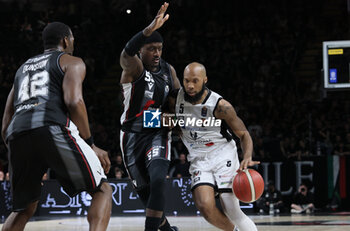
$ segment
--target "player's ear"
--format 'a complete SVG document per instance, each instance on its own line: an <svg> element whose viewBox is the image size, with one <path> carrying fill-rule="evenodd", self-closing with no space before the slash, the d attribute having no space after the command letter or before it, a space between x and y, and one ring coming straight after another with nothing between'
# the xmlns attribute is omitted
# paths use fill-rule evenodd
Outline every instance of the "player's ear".
<svg viewBox="0 0 350 231"><path fill-rule="evenodd" d="M64 37L63 42L63 47L65 50L68 46L68 37Z"/></svg>
<svg viewBox="0 0 350 231"><path fill-rule="evenodd" d="M207 76L205 76L204 81L205 85L206 84L208 80Z"/></svg>

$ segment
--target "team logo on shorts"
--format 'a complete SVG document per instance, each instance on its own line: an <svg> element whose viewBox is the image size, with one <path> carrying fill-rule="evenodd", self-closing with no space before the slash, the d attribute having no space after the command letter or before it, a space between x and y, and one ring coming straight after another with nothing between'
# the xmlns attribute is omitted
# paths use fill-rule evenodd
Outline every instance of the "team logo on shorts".
<svg viewBox="0 0 350 231"><path fill-rule="evenodd" d="M198 134L199 133L190 131L190 135L193 140L197 140L198 136Z"/></svg>
<svg viewBox="0 0 350 231"><path fill-rule="evenodd" d="M161 119L160 114L161 116L161 111L158 109L154 110L145 110L143 113L143 127L146 128L160 128L161 126Z"/></svg>

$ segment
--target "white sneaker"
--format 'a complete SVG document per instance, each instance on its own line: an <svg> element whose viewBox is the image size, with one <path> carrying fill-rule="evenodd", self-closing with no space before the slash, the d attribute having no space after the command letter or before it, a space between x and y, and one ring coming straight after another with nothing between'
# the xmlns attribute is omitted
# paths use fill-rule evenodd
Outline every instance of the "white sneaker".
<svg viewBox="0 0 350 231"><path fill-rule="evenodd" d="M295 214L299 214L302 213L302 210L291 209L291 213Z"/></svg>

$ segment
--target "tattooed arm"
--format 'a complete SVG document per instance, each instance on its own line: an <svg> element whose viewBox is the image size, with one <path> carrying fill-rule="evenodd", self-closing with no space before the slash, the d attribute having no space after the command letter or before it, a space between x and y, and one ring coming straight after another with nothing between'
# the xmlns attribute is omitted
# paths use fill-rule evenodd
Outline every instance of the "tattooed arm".
<svg viewBox="0 0 350 231"><path fill-rule="evenodd" d="M240 140L241 142L241 147L243 151L243 160L240 166L240 170L245 169L249 166L251 166L261 163L257 161L252 161L253 143L250 135L242 120L237 116L236 112L233 107L227 100L221 99L218 103L216 110L214 111L214 115L216 118L224 120Z"/></svg>

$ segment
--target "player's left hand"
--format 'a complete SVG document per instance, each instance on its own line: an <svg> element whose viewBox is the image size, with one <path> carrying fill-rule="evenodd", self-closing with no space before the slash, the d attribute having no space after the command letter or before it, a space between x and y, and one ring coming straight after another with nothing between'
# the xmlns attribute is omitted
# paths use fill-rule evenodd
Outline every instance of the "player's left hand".
<svg viewBox="0 0 350 231"><path fill-rule="evenodd" d="M247 168L255 165L260 164L260 161L253 161L251 157L247 157L249 158L244 158L241 163L240 166L239 170L243 170L247 169Z"/></svg>
<svg viewBox="0 0 350 231"><path fill-rule="evenodd" d="M169 5L169 3L165 2L160 8L156 16L149 26L145 28L144 33L146 36L150 36L153 32L161 27L169 18L169 14L164 15Z"/></svg>
<svg viewBox="0 0 350 231"><path fill-rule="evenodd" d="M105 173L107 174L109 172L111 164L108 154L109 153L104 150L99 148L93 144L92 146L91 146L94 151L99 159L103 168Z"/></svg>

